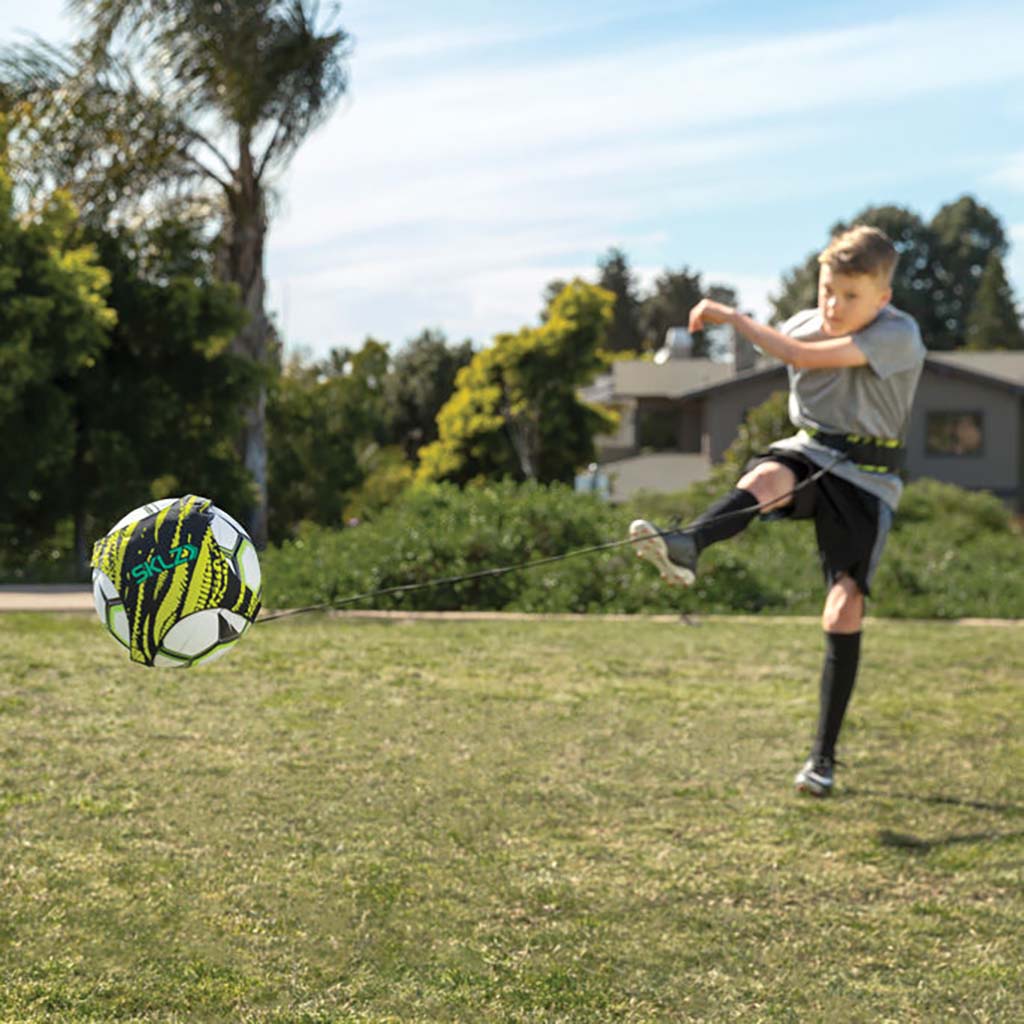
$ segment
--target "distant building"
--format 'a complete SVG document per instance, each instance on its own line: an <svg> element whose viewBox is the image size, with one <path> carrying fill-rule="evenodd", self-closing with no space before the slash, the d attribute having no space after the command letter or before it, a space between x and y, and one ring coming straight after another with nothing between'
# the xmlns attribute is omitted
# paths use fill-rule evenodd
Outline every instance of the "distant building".
<svg viewBox="0 0 1024 1024"><path fill-rule="evenodd" d="M701 358L669 357L659 365L648 361L616 362L609 373L584 390L583 397L613 406L622 417L615 433L598 438L599 460L611 480L612 500L623 500L639 490L674 491L706 478L737 435L746 413L789 384L785 366L777 362L755 363L744 350L738 365ZM1024 512L1024 352L962 352L928 354L916 398L907 439L907 474L910 479L929 477L968 488L990 490L1016 509Z"/></svg>

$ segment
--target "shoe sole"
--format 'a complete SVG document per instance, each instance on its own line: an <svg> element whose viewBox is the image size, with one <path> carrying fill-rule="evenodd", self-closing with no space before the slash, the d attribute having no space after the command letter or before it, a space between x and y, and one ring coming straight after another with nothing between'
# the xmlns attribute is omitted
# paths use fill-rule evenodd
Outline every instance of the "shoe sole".
<svg viewBox="0 0 1024 1024"><path fill-rule="evenodd" d="M795 779L795 788L797 792L812 796L818 798L826 798L830 796L833 788L831 784L825 785L814 780L804 776L800 772Z"/></svg>
<svg viewBox="0 0 1024 1024"><path fill-rule="evenodd" d="M648 561L656 567L664 580L671 585L692 586L696 577L692 571L671 561L666 544L656 527L646 520L639 519L631 522L629 534L638 557Z"/></svg>

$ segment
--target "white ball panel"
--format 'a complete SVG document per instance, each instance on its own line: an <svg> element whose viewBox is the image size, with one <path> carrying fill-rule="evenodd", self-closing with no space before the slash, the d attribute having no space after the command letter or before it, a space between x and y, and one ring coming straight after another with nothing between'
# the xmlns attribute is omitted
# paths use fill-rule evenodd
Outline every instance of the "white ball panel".
<svg viewBox="0 0 1024 1024"><path fill-rule="evenodd" d="M250 625L249 621L243 616L235 612L223 610L219 613L235 630L241 636Z"/></svg>
<svg viewBox="0 0 1024 1024"><path fill-rule="evenodd" d="M129 525L156 513L174 503L174 498L163 499L138 507L127 514L112 527L109 533L115 532Z"/></svg>
<svg viewBox="0 0 1024 1024"><path fill-rule="evenodd" d="M237 548L240 538L244 536L244 532L240 532L220 511L215 509L212 522L212 531L215 542L221 547L233 553Z"/></svg>
<svg viewBox="0 0 1024 1024"><path fill-rule="evenodd" d="M111 600L118 599L120 595L114 583L101 571L96 568L93 572L93 581L94 593L98 589L107 600Z"/></svg>
<svg viewBox="0 0 1024 1024"><path fill-rule="evenodd" d="M110 632L126 647L130 645L130 629L126 612L122 603L110 609L106 623Z"/></svg>
<svg viewBox="0 0 1024 1024"><path fill-rule="evenodd" d="M237 555L240 580L252 591L258 593L261 585L261 571L258 556L254 545L246 537Z"/></svg>
<svg viewBox="0 0 1024 1024"><path fill-rule="evenodd" d="M103 575L94 570L93 579L93 590L94 606L98 616L102 622L106 622L106 613L107 597L102 586L96 577ZM104 575L102 579L107 579Z"/></svg>
<svg viewBox="0 0 1024 1024"><path fill-rule="evenodd" d="M216 609L206 609L186 616L177 622L164 637L160 647L168 652L183 655L190 658L203 653L217 642L219 635L219 625L218 616L220 612Z"/></svg>
<svg viewBox="0 0 1024 1024"><path fill-rule="evenodd" d="M221 508L213 505L212 509L215 521L219 517L224 519L237 535L248 538L249 536L245 528L235 519Z"/></svg>

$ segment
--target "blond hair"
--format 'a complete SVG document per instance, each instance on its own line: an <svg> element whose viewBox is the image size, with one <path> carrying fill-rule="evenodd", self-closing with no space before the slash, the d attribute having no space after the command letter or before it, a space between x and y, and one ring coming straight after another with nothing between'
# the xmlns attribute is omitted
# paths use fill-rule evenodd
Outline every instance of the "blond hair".
<svg viewBox="0 0 1024 1024"><path fill-rule="evenodd" d="M818 257L819 264L828 265L834 273L852 275L864 274L874 276L890 285L898 257L898 253L890 239L881 229L859 224L834 236L829 244Z"/></svg>

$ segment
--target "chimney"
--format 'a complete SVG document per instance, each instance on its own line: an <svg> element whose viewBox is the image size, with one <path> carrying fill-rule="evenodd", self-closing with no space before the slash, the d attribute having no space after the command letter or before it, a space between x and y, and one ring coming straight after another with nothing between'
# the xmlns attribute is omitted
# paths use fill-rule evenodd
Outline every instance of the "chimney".
<svg viewBox="0 0 1024 1024"><path fill-rule="evenodd" d="M740 374L754 369L757 359L757 350L755 346L744 338L735 328L730 328L732 332L732 341L734 368L734 374Z"/></svg>
<svg viewBox="0 0 1024 1024"><path fill-rule="evenodd" d="M666 329L663 347L656 352L654 359L655 364L661 365L670 360L691 358L693 351L693 339L689 331L685 327L676 326Z"/></svg>

